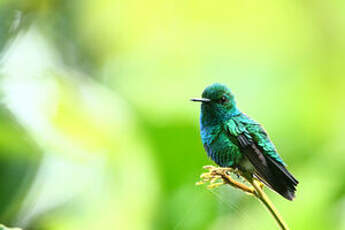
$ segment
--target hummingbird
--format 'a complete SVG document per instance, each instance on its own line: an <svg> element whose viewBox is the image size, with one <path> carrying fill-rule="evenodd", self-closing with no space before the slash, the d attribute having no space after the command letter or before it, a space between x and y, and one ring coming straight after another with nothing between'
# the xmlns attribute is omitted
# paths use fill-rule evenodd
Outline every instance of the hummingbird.
<svg viewBox="0 0 345 230"><path fill-rule="evenodd" d="M205 88L202 94L202 98L194 98L190 100L196 102L201 102L200 126L202 143L207 154L215 163L221 167L231 168L239 170L247 178L255 178L259 180L272 190L289 200L293 200L295 196L296 187L299 182L295 178L287 169L286 165L278 153L267 133L260 124L249 117L238 109L233 95L229 88L222 84L215 83Z"/></svg>

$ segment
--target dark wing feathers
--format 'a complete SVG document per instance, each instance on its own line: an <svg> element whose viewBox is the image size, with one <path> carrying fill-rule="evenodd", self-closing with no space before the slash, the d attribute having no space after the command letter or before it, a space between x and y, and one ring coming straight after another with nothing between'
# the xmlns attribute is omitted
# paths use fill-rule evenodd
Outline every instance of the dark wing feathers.
<svg viewBox="0 0 345 230"><path fill-rule="evenodd" d="M264 153L263 148L257 145L254 140L249 138L243 134L239 134L237 138L240 148L244 154L252 164L254 167L256 176L272 189L290 201L294 198L296 189L295 188L298 182L288 171L282 163L278 162L269 155Z"/></svg>
<svg viewBox="0 0 345 230"><path fill-rule="evenodd" d="M294 177L286 168L286 167L281 164L270 157L269 158L269 159L272 163L273 164L283 172L285 176L287 176L295 186L299 183L298 182Z"/></svg>
<svg viewBox="0 0 345 230"><path fill-rule="evenodd" d="M250 155L249 157L253 159L250 161L257 161L257 164L261 166L261 165L265 167L267 166L267 163L265 157L255 144L252 139L248 139L245 135L242 134L237 137L237 139L238 141L242 150L244 150L244 152L246 152L250 153Z"/></svg>

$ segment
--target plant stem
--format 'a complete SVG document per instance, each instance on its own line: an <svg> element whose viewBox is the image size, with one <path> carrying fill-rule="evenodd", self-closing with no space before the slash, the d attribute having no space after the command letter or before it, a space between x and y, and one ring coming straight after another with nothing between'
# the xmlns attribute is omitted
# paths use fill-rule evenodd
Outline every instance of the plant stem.
<svg viewBox="0 0 345 230"><path fill-rule="evenodd" d="M254 196L262 202L264 206L265 206L276 221L279 226L282 230L288 230L288 226L284 221L277 210L262 189L262 184L255 179L254 179L252 175L250 174L239 173L230 168L217 168L213 166L204 166L205 169L209 170L209 172L204 173L200 176L202 180L196 183L199 185L210 181L209 189L214 188L224 184L227 184L231 186L241 190L246 193ZM231 178L228 172L233 172L241 176L247 180L253 187L253 188L239 182ZM217 179L221 179L220 178L224 181L221 183L214 183Z"/></svg>
<svg viewBox="0 0 345 230"><path fill-rule="evenodd" d="M255 191L254 189L247 186L243 184L238 182L233 179L225 172L224 173L222 176L222 178L225 182L226 183L247 193L255 195Z"/></svg>
<svg viewBox="0 0 345 230"><path fill-rule="evenodd" d="M274 218L282 230L288 230L288 226L287 225L284 221L280 215L278 211L274 206L268 197L264 192L260 186L261 185L258 185L257 181L253 179L249 180L249 181L255 189L255 191L256 191L254 195L259 199L268 210Z"/></svg>

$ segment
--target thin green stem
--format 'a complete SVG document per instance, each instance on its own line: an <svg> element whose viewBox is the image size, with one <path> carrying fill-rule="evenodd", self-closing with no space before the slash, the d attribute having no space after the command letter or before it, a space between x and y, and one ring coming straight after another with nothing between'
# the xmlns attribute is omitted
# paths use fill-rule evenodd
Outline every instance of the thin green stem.
<svg viewBox="0 0 345 230"><path fill-rule="evenodd" d="M276 221L279 226L282 230L288 230L287 224L284 221L277 210L262 189L262 184L255 179L254 179L252 175L250 174L239 173L230 168L217 168L213 166L204 166L205 169L209 170L209 172L204 173L200 176L202 180L197 183L197 185L203 184L207 182L211 182L208 188L212 189L221 185L226 184L241 190L246 193L254 196L261 201L264 206L265 206ZM241 176L247 180L253 187L253 188L239 182L231 178L228 172L233 172ZM221 179L224 181L220 183L215 183L217 179Z"/></svg>
<svg viewBox="0 0 345 230"><path fill-rule="evenodd" d="M248 181L251 183L255 190L256 191L254 195L259 199L268 210L274 218L282 230L287 230L289 229L287 225L282 218L278 211L274 206L268 197L262 189L260 185L258 185L257 181L252 179Z"/></svg>

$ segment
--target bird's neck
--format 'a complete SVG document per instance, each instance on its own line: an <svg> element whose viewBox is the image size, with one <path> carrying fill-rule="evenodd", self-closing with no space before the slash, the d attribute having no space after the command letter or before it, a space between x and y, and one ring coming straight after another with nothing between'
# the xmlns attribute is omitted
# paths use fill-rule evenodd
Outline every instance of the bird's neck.
<svg viewBox="0 0 345 230"><path fill-rule="evenodd" d="M224 111L220 111L208 110L208 109L204 107L201 108L201 112L200 121L202 126L204 127L222 124L224 122L232 118L241 114L240 110L235 106L229 110Z"/></svg>

